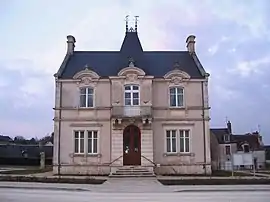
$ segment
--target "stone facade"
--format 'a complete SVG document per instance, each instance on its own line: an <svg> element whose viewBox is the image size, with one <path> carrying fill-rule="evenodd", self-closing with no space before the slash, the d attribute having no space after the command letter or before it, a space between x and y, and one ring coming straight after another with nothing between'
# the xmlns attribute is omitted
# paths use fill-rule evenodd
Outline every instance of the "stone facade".
<svg viewBox="0 0 270 202"><path fill-rule="evenodd" d="M86 66L84 70L79 71L71 78L61 78L56 75L56 84L54 130L54 174L60 174L107 175L120 167L124 166L125 148L124 130L131 125L140 131L139 139L132 138L132 144L140 144L133 147L135 154L140 156L139 165L153 171L157 174L211 174L209 115L208 90L208 75L202 78L194 78L186 72L181 69L181 65L177 64L160 78L145 74L144 70L130 61L127 67L120 69L117 75L104 77L93 70L90 66ZM138 105L130 107L126 105L125 86L135 86L139 94L138 99ZM80 88L91 88L93 107L80 107ZM183 90L182 98L183 102L181 106L170 106L170 88L178 88ZM194 42L194 38L189 39L188 51L189 57L194 58ZM69 37L69 46L68 54L73 54L72 46L70 40L75 43L75 38ZM93 144L97 145L94 152L89 152L89 144L93 150ZM84 142L77 138L83 134ZM171 133L170 139L168 141L168 133ZM78 151L82 148L84 148L83 152ZM172 150L168 152L168 146ZM132 164L132 159L128 162Z"/></svg>

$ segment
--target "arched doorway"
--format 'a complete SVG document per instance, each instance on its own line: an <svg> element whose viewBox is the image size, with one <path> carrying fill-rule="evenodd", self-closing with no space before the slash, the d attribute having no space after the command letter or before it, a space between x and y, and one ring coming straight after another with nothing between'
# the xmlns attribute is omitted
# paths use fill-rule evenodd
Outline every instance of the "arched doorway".
<svg viewBox="0 0 270 202"><path fill-rule="evenodd" d="M123 165L141 165L141 135L140 130L137 126L133 125L130 125L126 127L123 132Z"/></svg>

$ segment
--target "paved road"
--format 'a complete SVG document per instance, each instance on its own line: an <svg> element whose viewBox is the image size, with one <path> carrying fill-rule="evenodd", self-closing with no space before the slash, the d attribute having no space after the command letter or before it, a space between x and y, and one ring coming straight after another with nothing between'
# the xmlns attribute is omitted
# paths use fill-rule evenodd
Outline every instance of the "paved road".
<svg viewBox="0 0 270 202"><path fill-rule="evenodd" d="M265 191L247 192L213 192L209 191L203 192L198 192L162 193L98 193L94 193L87 191L72 191L34 190L12 189L6 189L2 188L4 189L0 189L0 202L28 202L32 201L45 202L49 201L52 202L57 202L61 201L68 202L72 202L76 201L81 202L90 202L94 201L105 202L133 202L137 201L140 202L144 201L159 202L214 202L218 201L219 202L269 202L270 193Z"/></svg>
<svg viewBox="0 0 270 202"><path fill-rule="evenodd" d="M45 202L60 202L58 201L71 202L77 201L80 202L88 202L95 201L104 202L108 201L113 202L120 202L124 201L133 202L137 201L170 202L178 201L179 202L217 202L269 202L270 194L270 185L255 185L215 186L163 186L158 181L149 179L147 180L141 179L139 180L123 179L121 180L110 180L101 185L86 185L64 184L23 183L9 182L0 182L0 202L28 202L32 201Z"/></svg>

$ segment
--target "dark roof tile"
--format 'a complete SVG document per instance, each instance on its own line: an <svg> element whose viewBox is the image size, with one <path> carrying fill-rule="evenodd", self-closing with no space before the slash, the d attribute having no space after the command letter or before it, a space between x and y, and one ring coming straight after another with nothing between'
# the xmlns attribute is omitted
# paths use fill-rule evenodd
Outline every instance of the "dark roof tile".
<svg viewBox="0 0 270 202"><path fill-rule="evenodd" d="M147 75L151 75L157 77L161 77L170 71L174 69L174 63L178 62L180 66L179 69L186 72L193 78L203 78L203 76L200 69L194 60L194 57L187 51L143 51L140 41L138 37L137 32L127 32L122 45L120 51L74 51L74 53L65 58L65 61L61 67L58 72L58 77L66 79L70 79L78 72L84 69L86 64L94 71L102 77L112 76L116 76L121 69L128 66L129 59L131 56L134 60L136 66L144 70Z"/></svg>

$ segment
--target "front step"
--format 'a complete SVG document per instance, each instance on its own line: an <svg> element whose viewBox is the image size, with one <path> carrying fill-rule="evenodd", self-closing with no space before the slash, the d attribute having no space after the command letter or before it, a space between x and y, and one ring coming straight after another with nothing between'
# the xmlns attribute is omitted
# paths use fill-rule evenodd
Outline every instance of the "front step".
<svg viewBox="0 0 270 202"><path fill-rule="evenodd" d="M155 174L147 169L142 167L134 166L130 166L132 167L122 167L117 170L109 175L111 177L155 177Z"/></svg>

